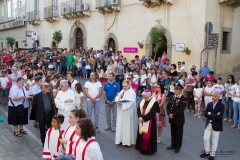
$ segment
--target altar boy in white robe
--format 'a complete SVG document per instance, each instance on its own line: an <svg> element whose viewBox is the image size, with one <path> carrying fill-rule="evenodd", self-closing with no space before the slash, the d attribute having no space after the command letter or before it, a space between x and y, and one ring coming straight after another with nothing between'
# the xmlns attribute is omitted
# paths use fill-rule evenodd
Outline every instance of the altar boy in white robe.
<svg viewBox="0 0 240 160"><path fill-rule="evenodd" d="M43 154L42 158L47 159L53 159L58 157L56 156L60 145L59 141L60 137L62 136L64 132L64 130L60 129L60 132L59 134L59 128L64 121L64 116L60 114L53 116L51 124L53 126L47 130L49 131L47 131L44 145ZM60 134L61 132L61 136L60 136Z"/></svg>
<svg viewBox="0 0 240 160"><path fill-rule="evenodd" d="M75 160L103 160L102 151L101 153L100 147L95 138L95 129L91 120L92 119L87 118L83 118L83 119L78 120L76 126L76 133L79 137L79 138L75 144L74 151L74 156Z"/></svg>
<svg viewBox="0 0 240 160"><path fill-rule="evenodd" d="M68 86L68 81L66 80L61 80L60 82L60 86L61 90L58 92L56 97L55 100L56 107L58 108L58 114L62 114L64 117L68 117L71 110L75 108L75 96L74 91L70 90ZM67 126L68 126L68 122L66 120L62 125L62 129L66 130Z"/></svg>
<svg viewBox="0 0 240 160"><path fill-rule="evenodd" d="M117 112L116 134L115 137L115 144L120 144L130 146L134 144L135 144L136 135L137 131L137 126L138 120L137 116L136 99L136 95L135 91L131 88L129 81L124 80L122 83L123 90L121 91L115 99L118 105Z"/></svg>

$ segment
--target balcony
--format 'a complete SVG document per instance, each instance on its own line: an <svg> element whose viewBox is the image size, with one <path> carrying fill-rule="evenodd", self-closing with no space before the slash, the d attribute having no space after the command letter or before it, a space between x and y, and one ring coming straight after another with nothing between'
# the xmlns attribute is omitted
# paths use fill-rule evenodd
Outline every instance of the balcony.
<svg viewBox="0 0 240 160"><path fill-rule="evenodd" d="M46 21L51 22L59 21L58 20L58 14L59 16L58 11L58 6L54 5L50 5L52 6L46 7L44 9L44 19L46 19Z"/></svg>
<svg viewBox="0 0 240 160"><path fill-rule="evenodd" d="M39 14L40 16L39 11L35 11L37 10L29 12L27 14L27 20L30 24L35 25L39 25L40 23L40 18Z"/></svg>
<svg viewBox="0 0 240 160"><path fill-rule="evenodd" d="M121 0L94 0L97 2L95 2L97 11L103 14L106 13L113 13L111 12L115 11L119 12L120 10L120 4Z"/></svg>
<svg viewBox="0 0 240 160"><path fill-rule="evenodd" d="M152 7L157 6L163 5L162 4L163 2L171 4L173 4L173 0L138 0L142 2L142 5L148 8L151 6L154 6Z"/></svg>
<svg viewBox="0 0 240 160"><path fill-rule="evenodd" d="M227 5L235 7L235 8L240 7L240 0L219 0L219 3L226 3Z"/></svg>
<svg viewBox="0 0 240 160"><path fill-rule="evenodd" d="M74 1L76 0L72 0L65 2L61 3L61 16L62 14L63 18L68 19L80 17L83 17L90 16L89 6L87 2L89 1L86 0L82 0ZM86 3L84 2L86 1Z"/></svg>

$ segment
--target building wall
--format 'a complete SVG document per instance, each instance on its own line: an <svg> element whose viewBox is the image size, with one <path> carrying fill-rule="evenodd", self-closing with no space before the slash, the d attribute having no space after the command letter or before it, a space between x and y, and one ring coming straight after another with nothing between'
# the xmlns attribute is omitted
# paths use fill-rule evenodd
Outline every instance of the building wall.
<svg viewBox="0 0 240 160"><path fill-rule="evenodd" d="M78 18L66 20L61 15L58 22L50 23L43 19L43 8L51 5L51 0L41 0L39 3L40 17L41 21L40 25L33 25L27 23L25 27L10 29L12 30L0 30L0 42L5 41L6 36L12 36L20 40L27 40L29 46L32 46L32 41L30 38L26 38L25 31L36 31L38 34L38 38L39 42L42 47L49 47L52 43L52 33L57 30L61 30L63 34L63 39L58 47L70 49L70 45L75 42L69 38L76 35L69 35L74 33L75 23L77 20L86 28L86 44L85 48L92 47L95 49L101 49L107 43L107 37L113 35L117 40L117 50L123 50L124 47L138 47L138 54L128 53L124 53L128 60L133 59L135 55L148 55L151 47L149 33L152 27L159 25L167 28L168 52L171 63L176 63L179 61L185 61L187 70L189 70L193 64L197 65L198 70L200 67L200 53L205 46L206 36L204 29L206 22L210 21L214 24L213 33L219 33L220 37L220 41L219 44L221 44L221 33L223 27L232 28L231 54L221 54L220 49L221 45L218 47L216 73L223 74L234 72L238 72L239 68L237 60L238 60L239 56L238 52L240 48L239 42L240 36L240 7L236 8L231 7L224 4L219 4L219 0L175 0L173 5L164 2L161 6L157 6L148 8L144 7L139 0L121 0L121 12L101 14L95 8L95 0L85 0L90 6L91 17ZM191 54L187 55L183 52L175 52L175 43L183 43L191 50ZM215 50L210 48L209 53L209 66L214 70L215 56L214 58ZM33 11L34 9L34 0L26 0L26 12ZM60 16L61 4L68 0L58 0L59 14ZM141 50L137 43L144 41L144 46ZM206 53L204 51L202 61L207 61ZM156 19L161 23L155 23ZM22 47L20 42L18 47Z"/></svg>

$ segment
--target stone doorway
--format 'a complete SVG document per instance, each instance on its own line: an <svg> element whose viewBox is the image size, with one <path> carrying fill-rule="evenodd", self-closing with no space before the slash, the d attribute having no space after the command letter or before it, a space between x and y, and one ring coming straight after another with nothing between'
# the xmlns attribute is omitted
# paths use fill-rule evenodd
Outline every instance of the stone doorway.
<svg viewBox="0 0 240 160"><path fill-rule="evenodd" d="M110 38L108 44L108 50L114 52L116 52L115 45L116 47L116 44L113 38Z"/></svg>

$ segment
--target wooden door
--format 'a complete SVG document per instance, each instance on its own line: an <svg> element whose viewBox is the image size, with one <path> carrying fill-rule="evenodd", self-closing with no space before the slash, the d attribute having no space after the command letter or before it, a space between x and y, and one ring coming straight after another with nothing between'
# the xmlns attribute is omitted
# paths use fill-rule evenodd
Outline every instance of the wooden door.
<svg viewBox="0 0 240 160"><path fill-rule="evenodd" d="M110 38L108 44L108 49L113 52L116 52L115 47L116 45L114 39Z"/></svg>
<svg viewBox="0 0 240 160"><path fill-rule="evenodd" d="M83 33L81 29L80 28L77 30L76 37L76 48L83 47Z"/></svg>

